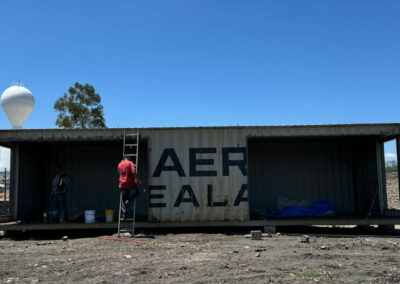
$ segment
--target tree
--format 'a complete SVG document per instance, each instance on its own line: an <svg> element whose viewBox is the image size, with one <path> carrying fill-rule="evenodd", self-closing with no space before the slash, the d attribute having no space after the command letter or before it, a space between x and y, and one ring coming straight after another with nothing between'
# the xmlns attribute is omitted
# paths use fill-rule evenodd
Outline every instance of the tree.
<svg viewBox="0 0 400 284"><path fill-rule="evenodd" d="M104 117L103 108L100 95L95 92L95 88L88 84L82 85L76 82L73 87L69 87L68 94L66 93L55 102L54 107L54 111L59 112L55 124L61 128L106 128Z"/></svg>

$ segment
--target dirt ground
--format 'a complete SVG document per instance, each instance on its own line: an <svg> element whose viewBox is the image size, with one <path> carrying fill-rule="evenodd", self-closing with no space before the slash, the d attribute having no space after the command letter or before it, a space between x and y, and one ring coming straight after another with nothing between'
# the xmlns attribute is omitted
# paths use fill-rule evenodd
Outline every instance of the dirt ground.
<svg viewBox="0 0 400 284"><path fill-rule="evenodd" d="M302 235L276 234L258 241L245 238L244 234L210 233L200 233L192 234L156 234L154 239L137 239L143 244L105 240L101 237L71 239L64 241L60 239L46 240L12 240L4 238L0 240L0 283L55 283L70 283L74 282L99 283L239 283L245 282L254 283L303 283L307 282L336 283L400 283L400 238L395 236L333 236L323 237L316 235L310 235L310 243L301 243Z"/></svg>
<svg viewBox="0 0 400 284"><path fill-rule="evenodd" d="M391 209L400 209L399 191L398 186L398 174L397 172L393 172L391 173L387 173L386 176L387 197L388 203L388 208Z"/></svg>
<svg viewBox="0 0 400 284"><path fill-rule="evenodd" d="M154 239L144 238L137 238L141 243L104 240L110 235L74 238L63 241L59 237L51 239L33 238L26 240L18 240L0 237L0 283L70 283L74 282L93 283L241 283L315 283L400 283L400 235L382 236L374 235L375 230L372 235L320 234L310 233L310 243L301 243L303 233L278 233L259 241L255 241L245 237L243 233L194 233L160 234L154 235ZM397 177L397 173L387 175L389 208L399 208Z"/></svg>

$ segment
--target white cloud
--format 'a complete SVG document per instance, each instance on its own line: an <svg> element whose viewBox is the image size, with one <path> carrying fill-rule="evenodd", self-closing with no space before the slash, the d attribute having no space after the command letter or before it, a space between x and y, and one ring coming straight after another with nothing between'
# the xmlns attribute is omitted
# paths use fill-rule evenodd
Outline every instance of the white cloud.
<svg viewBox="0 0 400 284"><path fill-rule="evenodd" d="M0 147L0 171L3 171L6 167L8 171L10 168L10 149L4 147Z"/></svg>
<svg viewBox="0 0 400 284"><path fill-rule="evenodd" d="M396 154L387 152L386 154L385 152L385 160L397 160L397 156Z"/></svg>

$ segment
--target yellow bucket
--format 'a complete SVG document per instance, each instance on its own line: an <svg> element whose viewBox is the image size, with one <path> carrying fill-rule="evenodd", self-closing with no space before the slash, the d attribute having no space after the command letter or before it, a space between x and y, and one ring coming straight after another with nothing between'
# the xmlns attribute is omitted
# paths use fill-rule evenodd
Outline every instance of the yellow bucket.
<svg viewBox="0 0 400 284"><path fill-rule="evenodd" d="M105 210L106 222L113 222L114 218L114 210Z"/></svg>

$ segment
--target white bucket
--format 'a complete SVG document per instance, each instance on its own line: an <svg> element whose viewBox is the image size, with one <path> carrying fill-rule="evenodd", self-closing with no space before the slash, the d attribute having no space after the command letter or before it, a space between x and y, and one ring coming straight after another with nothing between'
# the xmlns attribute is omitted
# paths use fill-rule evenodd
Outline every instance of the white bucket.
<svg viewBox="0 0 400 284"><path fill-rule="evenodd" d="M105 210L106 223L107 222L113 222L114 216L114 210Z"/></svg>
<svg viewBox="0 0 400 284"><path fill-rule="evenodd" d="M85 223L89 223L88 224L96 222L95 221L95 210L85 210Z"/></svg>

